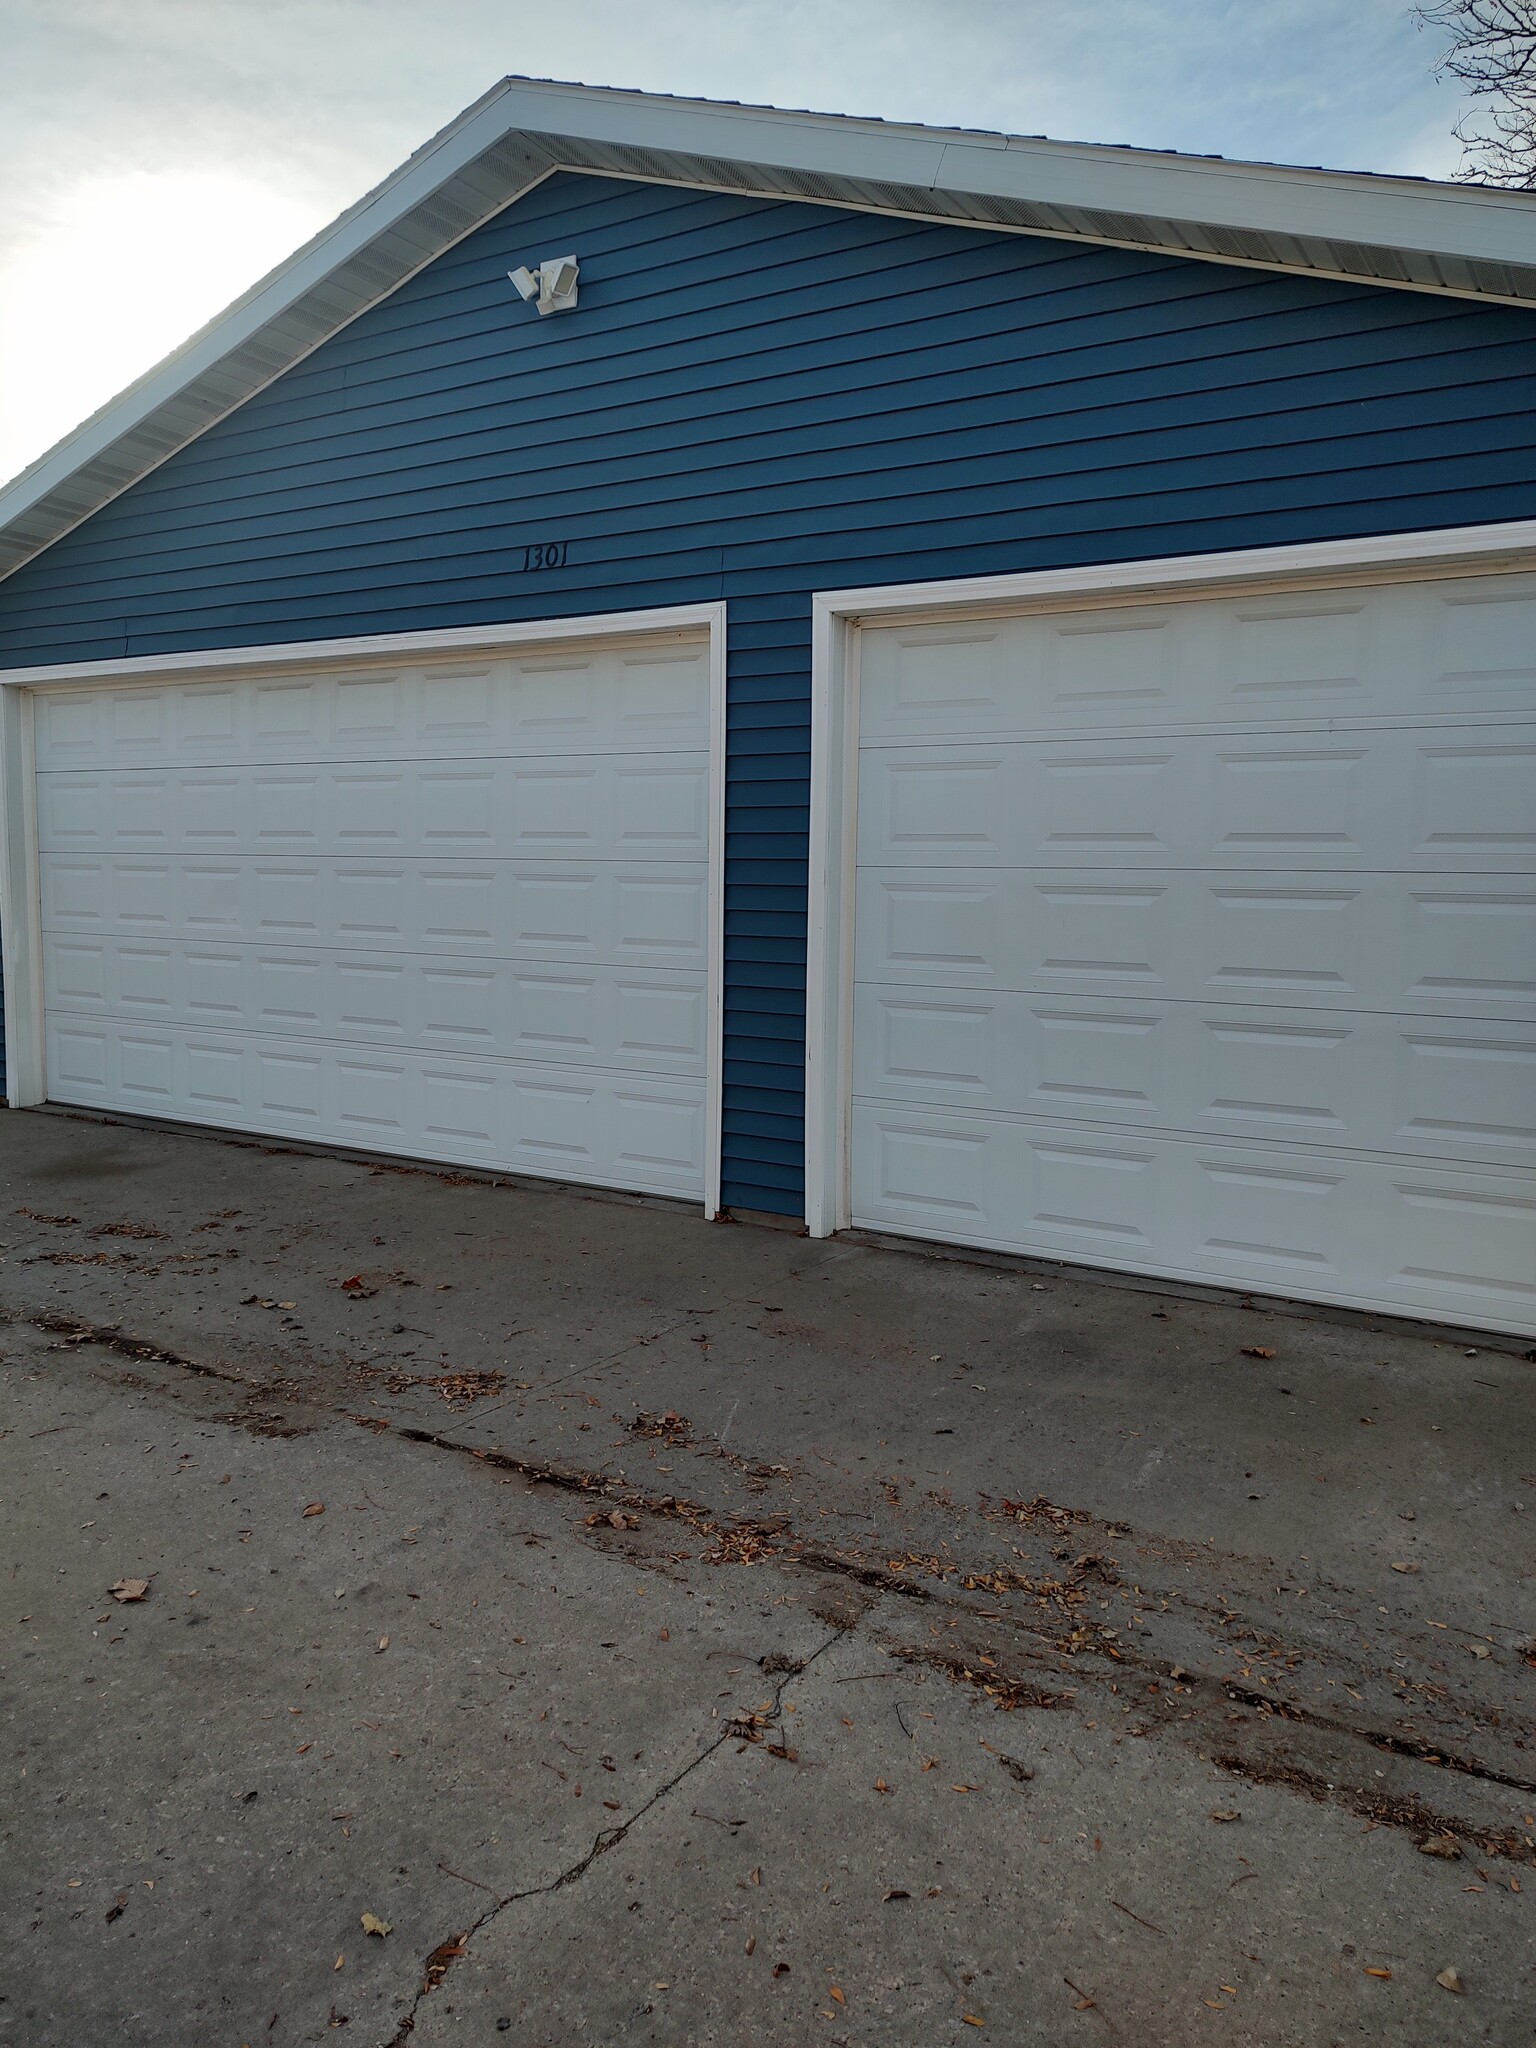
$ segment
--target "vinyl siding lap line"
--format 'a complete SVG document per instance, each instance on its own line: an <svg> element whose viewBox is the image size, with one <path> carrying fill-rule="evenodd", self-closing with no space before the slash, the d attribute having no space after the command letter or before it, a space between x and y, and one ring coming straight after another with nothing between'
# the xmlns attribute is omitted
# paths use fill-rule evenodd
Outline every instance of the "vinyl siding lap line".
<svg viewBox="0 0 1536 2048"><path fill-rule="evenodd" d="M1118 266L1103 254L1079 254L1050 264L1022 263L1003 241L988 248L984 234L967 241L965 231L931 238L928 246L860 252L851 240L819 252L791 228L774 237L759 237L733 261L706 245L693 252L656 248L642 270L624 262L607 271L601 239L583 234L582 293L595 295L602 316L622 311L681 336L720 332L710 321L726 319L745 281L793 288L810 313L836 309L859 287L890 282L884 296L907 299L947 292L961 282L975 289L979 312L996 296L1035 304L1101 290L1123 300L1215 300L1267 292L1282 303L1285 283L1259 274L1218 273L1195 277L1178 259L1147 258L1141 268ZM505 290L505 267L518 259L516 250L487 255L457 290L438 295L402 323L402 345L351 356L332 395L343 395L395 375L384 366L422 351L430 368L451 367L479 343L515 332L519 353L531 358L575 350L581 360L598 354L593 335L562 341L550 326L533 326ZM746 333L804 316L771 296L741 322ZM1369 286L1332 286L1340 299L1371 293ZM629 296L616 303L615 288L622 284ZM678 311L679 292L687 294L687 311ZM929 314L908 308L910 319L921 320ZM462 353L436 358L444 348Z"/></svg>
<svg viewBox="0 0 1536 2048"><path fill-rule="evenodd" d="M823 447L813 459L781 456L759 465L740 459L715 491L698 489L698 477L661 463L625 482L596 464L587 483L603 487L609 506L643 515L675 504L690 506L700 527L710 526L710 508L717 499L733 499L746 483L771 504L772 491L839 483L857 504L860 485L878 477L880 490L868 492L869 501L910 496L919 476L933 475L932 490L973 491L990 483L1005 489L1027 479L1080 478L1084 460L1095 454L1104 458L1093 474L1115 490L1161 469L1178 451L1179 429L1172 427L1093 442L1035 441L1000 430L988 436L987 454L961 451L938 465L915 459L919 441L891 440L886 464L872 448L866 462L849 466L844 449ZM1294 449L1280 439L1281 423L1272 419L1265 437L1233 437L1219 447L1220 426L1193 432L1183 452L1186 466L1207 465L1195 488L1208 488L1236 472L1256 481L1270 474L1311 474L1325 469L1370 468L1377 445L1396 442L1422 406L1417 393L1366 432L1308 433L1308 464L1299 464ZM498 480L494 495L480 496L448 483L424 493L415 510L358 524L359 544L349 551L329 551L326 573L379 559L380 547L399 546L404 560L421 561L462 547L462 536L480 533L483 522L422 534L420 524L436 497L461 517L472 503L487 509L518 502ZM1468 416L1421 429L1424 459L1453 448L1465 459L1522 445L1536 445L1536 408L1524 414L1506 408L1499 419L1481 419L1466 392L1460 394ZM184 553L176 570L101 580L101 600L109 603L122 594L211 587L227 574L227 560L215 558L204 566ZM551 488L545 499L548 526L557 527L590 500L573 465L569 491ZM269 561L275 574L290 564L284 587L292 586L292 535L267 550L246 545L239 552L247 566ZM1529 382L1509 379L1510 395L1526 395ZM821 493L818 509L841 501ZM1498 404L1502 389L1488 391L1487 401ZM675 478L678 487L671 496L662 486Z"/></svg>
<svg viewBox="0 0 1536 2048"><path fill-rule="evenodd" d="M735 348L732 331L704 338L695 323L678 325L679 340L669 345L652 324L627 323L625 338L639 336L629 347L595 349L587 356L571 346L548 364L530 362L526 373L514 368L523 351L509 361L505 345L488 356L508 383L525 375L551 394L588 389L594 369L615 380L615 364L627 361L631 347L640 372L651 380L670 369L696 376L702 364L734 378L759 353L766 365L808 330L815 329L820 368L841 362L868 364L883 353L859 316L860 306L840 308L840 318L811 322L803 310L777 313L765 329L762 349ZM1179 320L1188 304L1178 299L1168 305L1169 332L1151 338L1204 349L1214 360L1226 359L1263 325L1279 330L1264 349L1377 337L1384 343L1393 332L1458 331L1444 314L1426 316L1412 300L1395 321L1384 321L1368 295L1353 311L1357 319L1326 321L1319 308L1295 304L1271 314L1238 298L1231 317L1219 323ZM1012 334L1015 351L1031 334L1018 319L1018 304L1000 300L992 322L966 321L951 308L916 324L931 333L930 348L961 351L959 362ZM1093 353L1107 355L1146 339L1146 309L1131 304L1123 308L1124 335L1111 333L1093 343ZM136 502L154 503L168 489L180 487L181 469L173 486L163 468L135 489ZM1519 330L1489 311L1467 316L1485 333L1517 336ZM883 323L894 352L917 354L900 318ZM1065 337L1062 346L1032 353L1045 364L1057 353L1072 357L1082 354L1079 337ZM443 379L466 364L418 365L414 380ZM204 448L199 463L187 463L187 481L195 486L208 459ZM1039 324L1041 334L1057 336L1065 323L1059 317ZM1083 323L1103 327L1107 316L1088 307ZM467 379L455 374L447 388L461 392ZM240 474L239 457L231 457L231 474ZM113 506L96 517L111 520Z"/></svg>
<svg viewBox="0 0 1536 2048"><path fill-rule="evenodd" d="M701 563L696 557L706 551L701 531L690 563L684 534L677 536L680 546L661 557L675 575L732 573L741 554L751 554L756 572L798 564L808 568L839 551L837 543L853 533L870 548L867 557L841 560L852 569L861 558L877 563L891 555L909 556L920 549L913 531L900 528L872 529L856 498L831 509L842 515L834 520L821 505L822 522L768 546L782 522L769 512L739 523L744 530L729 550L714 549L717 560ZM153 636L172 628L197 636L239 621L336 619L337 614L301 603L253 595L250 601L200 609L190 607L162 617L152 612L138 622L138 633ZM926 503L917 536L944 524L947 544L940 559L960 558L984 542L997 542L998 511L1009 509L1006 491L1000 484L995 502L976 508L975 493L958 492L954 511L942 497ZM1517 494L1528 488L1533 468L1528 455L1519 446L1494 453L1469 454L1442 466L1441 493L1477 490L1499 504L1493 493L1502 484ZM1284 509L1309 508L1316 495L1304 478L1287 475L1253 481L1249 467L1245 489L1227 487L1226 510L1207 515L1220 523L1262 508L1272 517ZM1076 490L1036 503L1033 520L1015 523L1009 537L1015 541L1048 534L1059 540L1084 531L1067 513L1084 504L1092 516L1101 518L1104 509L1090 478L1075 478ZM1177 512L1180 497L1212 496L1222 486L1219 481L1184 492L1157 491L1155 475L1134 498L1120 497L1114 509L1123 516L1122 533L1133 529L1128 513L1139 498L1145 505L1144 525L1151 527ZM489 562L481 575L456 578L456 602L505 603L507 575L521 557L521 540L506 548L499 566ZM1356 503L1366 510L1390 492L1394 471L1412 476L1419 466L1408 461L1349 472ZM628 527L615 523L634 551L622 556L596 554L596 560L571 565L571 577L614 560L658 561L643 524ZM378 588L400 598L400 580L393 566L356 579L354 598ZM335 603L333 569L295 582L315 585L326 605ZM540 592L553 592L556 578L540 579ZM894 581L902 578L878 573L866 580ZM1197 540L1189 551L1202 551Z"/></svg>
<svg viewBox="0 0 1536 2048"><path fill-rule="evenodd" d="M1073 363L1074 376L1053 387L1047 380L1032 376L1031 380L1040 398L1040 412L1031 415L1026 404L1029 393L1017 387L1022 361L1017 355L999 359L999 373L1005 373L994 390L1015 410L1010 415L1020 419L1047 416L1055 392L1059 413L1068 410L1086 419L1106 411L1106 398L1098 388L1108 384L1119 392L1109 409L1122 408L1129 414L1157 396L1157 379L1163 379L1163 384L1177 373L1189 379L1199 372L1226 369L1228 377L1235 377L1226 355L1215 358L1189 358L1172 366L1167 362L1154 362L1146 371L1129 378L1123 373L1117 377L1108 367L1102 371L1083 371L1081 351ZM807 410L807 435L812 433L819 419L823 425L828 420L853 417L872 403L865 383L834 383L820 370L804 379L807 385L832 385L828 395L815 398ZM889 360L887 361L887 401L897 419L904 410L910 414L921 414L925 403L932 403L932 375L893 380L889 375ZM137 512L121 526L96 528L96 549L90 549L90 553L119 551L124 539L135 530L159 530L165 513L163 508L152 518L149 512ZM1291 383L1299 389L1310 383L1314 390L1317 383L1314 364L1311 380L1300 374L1300 360L1287 367L1267 366L1276 370L1276 376L1266 382L1266 387L1260 387L1260 395L1273 407L1279 394L1267 390L1268 383ZM946 391L970 394L975 380L968 372L964 380L954 358L954 352L940 352L940 362L935 366L944 369ZM435 467L453 467L458 474L466 463L473 465L473 457L452 454L453 444L443 444L441 435L435 434L425 441L431 449L450 449L436 464L422 471L426 487L430 487L430 468ZM388 460L399 461L402 452L399 437L380 446L374 458L360 460L360 473L366 477L371 473L371 461L377 461L386 474ZM698 389L683 390L678 397L678 418L710 420L698 407ZM754 386L754 412L772 412L776 398L771 380ZM1181 397L1193 404L1203 399L1207 406L1213 386L1207 374L1205 382L1187 391L1165 391L1162 397ZM508 420L500 432L503 438L509 425L523 422L532 428L535 421L525 404L522 408L513 405L508 412ZM483 442L489 446L496 444L496 434L489 434L477 425L477 430L468 436L458 436L472 449ZM588 408L581 425L595 424L596 430L592 438L602 445L602 412L596 408ZM187 508L199 508L205 497L205 487L200 486L183 494ZM1062 408L1059 395L1066 385L1078 387L1073 408ZM318 477L310 477L304 492L295 492L295 511L301 500L310 500ZM1499 344L1499 355L1511 357L1511 369L1518 366L1518 351L1509 344ZM667 409L657 403L647 430L652 435ZM1374 396L1374 391L1351 391L1343 401L1357 403ZM911 406L897 406L894 398L907 388L911 392ZM260 472L269 482L284 476L286 471L275 471L269 468ZM1434 380L1412 387L1426 394L1434 387ZM1368 371L1368 365L1352 365L1351 370L1361 377ZM368 502L372 492L360 492L357 502ZM551 424L559 424L560 413L551 409ZM472 469L464 481L486 481L482 477L476 478ZM1303 356L1304 351L1288 349L1285 356ZM345 492L341 492L337 502L352 502ZM836 415L828 411L835 402L840 410ZM110 515L103 512L97 516L104 523ZM39 572L49 555L39 558ZM781 374L776 381L780 386L786 380ZM244 527L244 519L230 524ZM983 387L981 395L985 396L991 387ZM1178 417L1168 423L1178 427ZM325 474L329 465L318 465ZM244 494L241 502L248 502L249 494ZM1291 405L1285 411L1301 410ZM483 417L483 408L477 408L477 414ZM1487 354L1488 350L1479 350L1478 355ZM1239 418L1240 414L1231 414L1231 418ZM1236 389L1234 384L1226 389ZM1463 388L1467 379L1462 379Z"/></svg>
<svg viewBox="0 0 1536 2048"><path fill-rule="evenodd" d="M883 500L852 495L833 501L818 497L810 506L758 511L738 522L730 550L707 544L718 525L701 519L697 533L673 528L667 558L678 575L729 571L739 553L753 552L755 570L824 557L838 538L855 532L869 545L869 559L917 551L900 528L873 528L868 513ZM1226 491L1229 516L1243 512L1246 501L1268 498L1270 507L1307 504L1313 495L1304 464L1299 475L1277 463L1267 476L1251 462L1233 462L1227 476L1201 477L1177 493L1158 485L1163 472L1156 464L1118 480L1115 508L1127 530L1140 504L1167 520L1181 501ZM1012 509L1010 484L999 480L981 489L934 490L924 501L920 533L944 524L952 553L983 537L995 538L998 513ZM261 619L268 603L294 618L311 616L300 600L306 589L333 603L335 577L349 566L346 554L307 575L274 580L270 599L256 585L242 604L199 609L189 603L175 615L187 630L214 628L237 617ZM1442 463L1441 490L1490 490L1504 482L1517 489L1528 482L1532 466L1526 450L1506 432L1499 448L1468 451ZM612 518L608 548L584 544L584 560L562 573L576 581L604 563L658 559L643 505L629 519ZM1103 478L1064 473L1054 494L1037 494L1033 508L1037 531L1049 530L1059 538L1078 530L1064 514L1083 504L1102 517ZM471 600L478 590L489 599L503 599L507 572L518 573L524 541L515 540L483 558L445 547L463 573L455 579L459 601ZM1415 472L1418 463L1353 465L1347 474L1362 503L1390 493L1393 472ZM354 596L378 589L400 594L399 565L365 548L353 557L370 565L351 580ZM783 511L800 511L795 536L767 546L783 529ZM432 548L419 545L407 558L417 566L433 558ZM150 612L139 629L153 633L164 623ZM553 592L558 577L549 574L538 581L539 592ZM910 496L892 496L892 505L910 505Z"/></svg>
<svg viewBox="0 0 1536 2048"><path fill-rule="evenodd" d="M1167 335L1148 335L1143 324L1123 337L1101 340L1088 349L1060 336L1058 345L1030 357L1030 384L1040 390L1119 379L1141 370L1167 374L1231 365L1234 353L1244 357L1242 385L1275 381L1275 377L1255 377L1249 350L1241 349L1242 329L1267 324L1254 314L1242 321L1195 329L1173 323ZM760 404L774 404L789 380L782 369L783 349L800 339L801 320L792 332L771 337L760 352L764 375L750 376L751 352L730 353L729 347L660 350L653 339L635 348L634 378L613 378L613 359L604 359L601 366L612 382L606 410L626 410L636 394L625 390L626 383L643 383L648 405L664 402L671 378L679 405L695 414L700 393L717 388L728 400L745 386L761 391ZM900 380L920 388L938 369L953 377L1021 361L1017 324L1001 321L996 337L971 331L932 335L928 349L907 351L915 367ZM833 350L820 336L812 392L824 387L832 396L868 397L867 370L889 358L857 330L846 351ZM583 396L594 365L573 363L541 378L531 370L527 380L538 384L541 402L553 418L571 410L586 415ZM178 501L194 502L207 477L168 482L163 469L155 474L156 488L134 498L135 511L157 515ZM521 380L504 367L500 375L476 388L479 402L507 406L509 423L527 418L527 400L514 389L501 390ZM1295 355L1301 368L1304 352L1316 350L1319 335L1304 333L1271 341L1261 353L1273 357ZM1357 336L1335 335L1329 339L1339 350L1356 341L1363 366L1382 359L1384 338L1369 330ZM125 509L121 500L98 515L101 538L114 538ZM236 460L229 464L231 477L266 474L272 464L252 458L249 470ZM356 436L365 441L375 438L379 425L359 419ZM312 441L296 429L293 444L303 450L308 467ZM1158 343L1181 343L1184 352L1172 358ZM466 379L456 379L452 394L462 404ZM422 394L400 400L407 418ZM336 436L343 453L357 454L345 448L354 435ZM887 337L893 351L901 344L899 331ZM1413 334L1397 322L1395 335ZM1482 346L1506 346L1490 338ZM862 353L851 345L863 340Z"/></svg>
<svg viewBox="0 0 1536 2048"><path fill-rule="evenodd" d="M866 436L880 419L922 412L936 372L979 407L1001 403L1003 421L1091 416L1103 408L1099 386L1113 384L1117 406L1156 397L1169 424L1180 424L1176 403L1182 398L1199 424L1268 416L1277 409L1272 384L1309 382L1301 356L1316 344L1289 344L1266 351L1265 376L1250 355L1223 388L1209 374L1230 359L1230 350L1170 360L1165 351L1140 368L1085 361L1101 351L1063 350L1060 364L1034 359L1028 384L1019 386L1017 342L1005 331L989 350L967 343L964 356L939 341L902 375L871 390L863 359L826 365L799 382L797 416L790 429L818 447L827 428L865 420ZM505 391L512 378L497 376L476 384L476 422L464 424L464 388L444 393L426 385L324 442L289 429L292 448L303 451L302 469L329 473L341 459L349 479L385 473L412 447L425 449L439 465L467 460L516 432L519 447L559 446L575 422L581 448L619 445L611 421L632 414L619 385L612 386L606 404L582 406L579 380L560 392L541 379L534 395ZM635 449L646 447L664 422L677 428L672 445L678 450L773 434L772 420L792 379L772 372L737 385L734 406L728 382L709 386L684 368L650 364L642 356L633 383L648 383L647 424L627 437ZM1330 407L1402 390L1454 392L1520 370L1518 342L1490 339L1428 363L1409 345L1395 355L1368 346L1352 351L1365 359L1350 365L1341 346ZM155 506L145 499L131 517L97 530L92 551L109 551L135 526L158 525L179 497L196 503L197 490L183 484ZM242 474L274 485L305 480L300 470L274 467L271 438ZM718 413L699 413L700 395L718 388L726 402ZM655 388L669 374L679 386L670 398ZM1225 411L1210 403L1217 389L1224 393ZM457 433L444 439L443 421L455 422ZM719 433L722 418L732 423L729 436ZM726 370L712 357L704 367Z"/></svg>
<svg viewBox="0 0 1536 2048"><path fill-rule="evenodd" d="M320 613L252 606L235 625L204 615L198 625L152 618L129 622L119 613L89 626L90 640L63 628L0 637L0 649L14 650L16 659L82 660L195 650L208 645L254 646L283 637L282 622L304 619L309 637L337 637L386 630L423 630L531 618L580 616L592 607L592 583L573 570L564 589L545 578L520 607L511 605L505 574L470 588L393 588L390 610ZM839 562L840 580L861 586L963 574L987 575L1017 568L1020 547L1030 547L1037 568L1129 560L1152 553L1159 538L1180 554L1219 551L1231 545L1231 517L1213 510L1206 518L1187 517L1179 524L1150 523L1146 537L1132 529L1069 529L1062 519L1019 520L1003 535L991 521L985 547L959 539L942 551L922 549L921 529L893 553L893 536L864 534L871 553ZM1362 531L1397 532L1525 516L1529 488L1523 483L1494 490L1478 483L1384 503L1378 495L1334 499L1325 507L1277 508L1247 516L1252 547L1350 535ZM736 600L794 588L794 559L767 564L722 563L716 558L696 567L672 557L652 558L658 576L665 576L669 601L690 602L718 599L727 570ZM637 582L604 586L602 600L617 609L642 609L657 585ZM814 560L818 550L813 545L781 550L782 556Z"/></svg>

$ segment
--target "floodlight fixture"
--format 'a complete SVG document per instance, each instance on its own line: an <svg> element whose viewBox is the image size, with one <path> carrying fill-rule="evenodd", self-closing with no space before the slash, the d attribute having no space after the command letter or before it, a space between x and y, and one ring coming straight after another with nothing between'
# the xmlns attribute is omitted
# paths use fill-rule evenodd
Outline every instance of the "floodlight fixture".
<svg viewBox="0 0 1536 2048"><path fill-rule="evenodd" d="M522 266L509 272L508 277L525 301L536 299L538 313L542 316L576 308L578 292L579 264L574 255L545 260L535 269Z"/></svg>

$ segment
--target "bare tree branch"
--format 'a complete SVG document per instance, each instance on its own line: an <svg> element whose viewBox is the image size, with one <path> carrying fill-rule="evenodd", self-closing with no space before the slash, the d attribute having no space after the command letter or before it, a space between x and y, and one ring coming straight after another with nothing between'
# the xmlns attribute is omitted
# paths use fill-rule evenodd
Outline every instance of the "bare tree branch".
<svg viewBox="0 0 1536 2048"><path fill-rule="evenodd" d="M1456 79L1481 103L1454 128L1464 150L1461 179L1536 190L1536 0L1428 0L1415 9L1420 26L1447 31L1452 42L1435 67L1437 74Z"/></svg>

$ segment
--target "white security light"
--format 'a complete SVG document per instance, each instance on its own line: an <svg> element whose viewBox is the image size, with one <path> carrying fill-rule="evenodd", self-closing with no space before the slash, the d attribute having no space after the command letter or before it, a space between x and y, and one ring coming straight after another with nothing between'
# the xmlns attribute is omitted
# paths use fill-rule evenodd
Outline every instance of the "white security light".
<svg viewBox="0 0 1536 2048"><path fill-rule="evenodd" d="M574 309L577 303L579 268L577 257L571 255L544 261L536 270L521 266L507 274L524 301L537 298L537 309L541 317L554 312Z"/></svg>

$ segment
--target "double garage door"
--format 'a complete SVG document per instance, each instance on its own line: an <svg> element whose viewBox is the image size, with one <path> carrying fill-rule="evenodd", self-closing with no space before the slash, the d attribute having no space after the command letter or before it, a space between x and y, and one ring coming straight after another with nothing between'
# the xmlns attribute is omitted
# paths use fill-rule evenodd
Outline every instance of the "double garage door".
<svg viewBox="0 0 1536 2048"><path fill-rule="evenodd" d="M48 1097L57 1101L702 1199L709 1153L711 688L708 639L668 635L639 642L395 663L308 664L228 679L206 674L166 684L41 692L35 703L35 751Z"/></svg>
<svg viewBox="0 0 1536 2048"><path fill-rule="evenodd" d="M879 1230L1520 1331L1536 1330L1536 576L1480 575L916 615L858 629L856 803L831 807L850 853L853 941L837 1017L808 1019L812 1038L841 1044L837 1216ZM625 641L304 664L39 690L34 707L46 1090L53 1100L705 1200L718 1170L718 709L708 637L655 633Z"/></svg>
<svg viewBox="0 0 1536 2048"><path fill-rule="evenodd" d="M1536 578L1501 576L1037 611L863 628L859 636L859 765L848 1208L853 1222L889 1231L1525 1331L1536 1324Z"/></svg>

